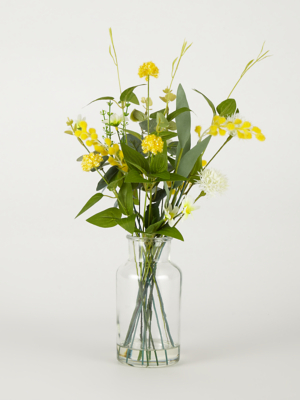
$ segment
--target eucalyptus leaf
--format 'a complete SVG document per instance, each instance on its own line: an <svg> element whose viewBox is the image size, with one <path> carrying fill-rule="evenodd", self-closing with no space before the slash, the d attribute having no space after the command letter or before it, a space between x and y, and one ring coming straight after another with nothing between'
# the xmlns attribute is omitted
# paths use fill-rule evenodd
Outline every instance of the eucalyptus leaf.
<svg viewBox="0 0 300 400"><path fill-rule="evenodd" d="M97 193L88 200L88 201L76 216L75 218L76 218L82 214L86 211L103 198L104 195L101 193Z"/></svg>
<svg viewBox="0 0 300 400"><path fill-rule="evenodd" d="M157 124L156 119L150 119L149 122L149 133L156 132L156 126ZM147 120L144 121L139 123L140 126L143 131L148 132L148 124Z"/></svg>
<svg viewBox="0 0 300 400"><path fill-rule="evenodd" d="M163 109L162 109L150 114L150 119L156 119L157 114L160 113L164 113L165 112L165 108Z"/></svg>
<svg viewBox="0 0 300 400"><path fill-rule="evenodd" d="M168 115L167 119L169 120L167 121L171 121L179 115L185 112L190 112L191 110L187 107L183 107L181 108L175 110L175 111Z"/></svg>
<svg viewBox="0 0 300 400"><path fill-rule="evenodd" d="M207 137L207 138L200 142L185 154L181 159L179 166L178 171L177 171L179 175L188 176L193 168L199 157L205 150L211 138L211 136Z"/></svg>
<svg viewBox="0 0 300 400"><path fill-rule="evenodd" d="M177 131L180 145L183 150L190 141L191 120L191 116L189 112L184 112L182 113L177 115L176 118ZM184 90L181 84L178 87L177 93L176 104L176 111L181 109L184 108L188 108L189 110L189 107Z"/></svg>
<svg viewBox="0 0 300 400"><path fill-rule="evenodd" d="M147 118L145 114L142 112L138 110L134 109L131 113L130 118L132 121L137 122L141 122L145 120Z"/></svg>

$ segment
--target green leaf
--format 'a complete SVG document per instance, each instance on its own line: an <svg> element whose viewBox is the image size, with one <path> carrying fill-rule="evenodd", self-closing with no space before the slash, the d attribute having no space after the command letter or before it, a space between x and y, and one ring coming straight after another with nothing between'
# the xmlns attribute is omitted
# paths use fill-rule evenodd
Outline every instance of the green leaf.
<svg viewBox="0 0 300 400"><path fill-rule="evenodd" d="M160 220L162 221L159 221L151 225L147 228L145 232L149 234L152 234L157 231L161 227L164 222L164 220Z"/></svg>
<svg viewBox="0 0 300 400"><path fill-rule="evenodd" d="M156 136L159 136L163 138L164 140L168 140L172 138L177 136L177 133L175 132L167 131L163 131L161 132Z"/></svg>
<svg viewBox="0 0 300 400"><path fill-rule="evenodd" d="M166 195L166 191L163 189L158 188L156 192L152 197L152 202L155 203L159 203Z"/></svg>
<svg viewBox="0 0 300 400"><path fill-rule="evenodd" d="M145 225L146 229L151 225L159 221L160 220L160 216L159 207L157 204L158 203L153 203L151 209L151 218L149 223L149 204L147 207L145 214Z"/></svg>
<svg viewBox="0 0 300 400"><path fill-rule="evenodd" d="M143 152L142 147L142 143L141 139L140 139L133 135L129 134L126 135L127 140L126 144L132 148L137 151L145 157L145 155Z"/></svg>
<svg viewBox="0 0 300 400"><path fill-rule="evenodd" d="M130 115L130 119L134 122L141 122L145 120L147 118L145 114L142 112L138 110L134 109L131 113Z"/></svg>
<svg viewBox="0 0 300 400"><path fill-rule="evenodd" d="M118 172L119 171L117 167L115 166L113 166L109 169L108 169L104 176L104 180L103 178L99 181L97 186L96 191L98 191L106 187L107 185L108 184L104 181L106 180L109 184Z"/></svg>
<svg viewBox="0 0 300 400"><path fill-rule="evenodd" d="M169 122L165 117L163 113L157 113L156 118L157 125L156 130L158 132L162 130L167 128L169 124Z"/></svg>
<svg viewBox="0 0 300 400"><path fill-rule="evenodd" d="M127 163L141 171L141 172L145 173L150 170L149 169L148 163L146 159L137 151L133 149L124 143L121 143L122 150L124 155L124 157Z"/></svg>
<svg viewBox="0 0 300 400"><path fill-rule="evenodd" d="M141 86L145 85L146 84L139 84L141 85L137 85L129 88L125 90L121 93L120 100L123 101L129 101L129 99L131 96L135 88Z"/></svg>
<svg viewBox="0 0 300 400"><path fill-rule="evenodd" d="M94 100L86 105L87 106L93 103L94 102L101 100L114 100L114 97L106 96L105 97L101 97L97 99Z"/></svg>
<svg viewBox="0 0 300 400"><path fill-rule="evenodd" d="M176 227L170 227L168 224L161 229L156 232L156 234L172 237L178 239L182 241L184 241L184 240L181 234Z"/></svg>
<svg viewBox="0 0 300 400"><path fill-rule="evenodd" d="M131 93L128 97L126 101L138 105L140 104L138 99L136 95L133 93Z"/></svg>
<svg viewBox="0 0 300 400"><path fill-rule="evenodd" d="M124 218L116 220L117 222L117 224L130 233L133 234L135 230L135 222L136 214L134 214L128 217L129 218Z"/></svg>
<svg viewBox="0 0 300 400"><path fill-rule="evenodd" d="M175 141L170 143L169 142L167 149L168 153L172 155L173 156L175 156L177 152L177 147L179 142Z"/></svg>
<svg viewBox="0 0 300 400"><path fill-rule="evenodd" d="M133 192L132 187L130 183L123 183L120 190L118 194L118 202L121 212L126 215L131 215L133 212Z"/></svg>
<svg viewBox="0 0 300 400"><path fill-rule="evenodd" d="M228 99L222 102L217 106L217 110L220 116L226 117L231 116L235 112L237 107L236 105L236 101L233 99Z"/></svg>
<svg viewBox="0 0 300 400"><path fill-rule="evenodd" d="M149 183L149 181L143 178L138 171L134 170L130 170L126 176L125 179L125 183Z"/></svg>
<svg viewBox="0 0 300 400"><path fill-rule="evenodd" d="M201 92L195 89L193 90L195 91L203 96L211 108L213 112L213 115L216 115L216 110L214 104Z"/></svg>
<svg viewBox="0 0 300 400"><path fill-rule="evenodd" d="M126 129L125 132L132 135L141 140L142 140L142 138L140 134L136 132L129 130Z"/></svg>
<svg viewBox="0 0 300 400"><path fill-rule="evenodd" d="M185 146L189 143L190 139L191 120L191 116L189 112L184 112L178 115L177 114L176 120L177 130L180 146L181 148L185 148ZM176 111L181 109L184 108L189 108L185 93L181 84L178 87L177 93L176 104Z"/></svg>
<svg viewBox="0 0 300 400"><path fill-rule="evenodd" d="M197 143L197 145L187 152L181 159L179 166L178 171L177 171L179 175L188 176L193 168L199 157L205 150L211 138L211 136L208 137L202 141Z"/></svg>
<svg viewBox="0 0 300 400"><path fill-rule="evenodd" d="M156 121L157 114L160 113L164 113L165 109L166 108L162 109L153 113L150 114L150 119L155 119Z"/></svg>
<svg viewBox="0 0 300 400"><path fill-rule="evenodd" d="M187 107L184 107L180 108L175 110L175 111L168 115L167 120L170 121L177 117L179 115L185 112L190 112L191 110Z"/></svg>
<svg viewBox="0 0 300 400"><path fill-rule="evenodd" d="M83 160L83 156L81 156L75 161L81 162Z"/></svg>
<svg viewBox="0 0 300 400"><path fill-rule="evenodd" d="M118 187L116 186L121 186L122 184L122 180L124 180L124 176L122 172L119 169L118 172L111 180L107 186L107 189L112 191Z"/></svg>
<svg viewBox="0 0 300 400"><path fill-rule="evenodd" d="M156 174L167 170L168 166L167 153L167 145L165 141L164 144L163 152L159 153L158 153L152 157L152 159L150 163L150 170L151 174Z"/></svg>
<svg viewBox="0 0 300 400"><path fill-rule="evenodd" d="M77 215L75 218L76 218L90 208L95 204L102 199L103 195L102 193L98 193L100 194L96 194L89 199L88 201Z"/></svg>
<svg viewBox="0 0 300 400"><path fill-rule="evenodd" d="M122 214L122 212L117 208L113 207L105 210L87 219L87 222L100 227L105 228L113 227L117 225L117 220L121 218Z"/></svg>
<svg viewBox="0 0 300 400"><path fill-rule="evenodd" d="M73 132L71 130L67 130L63 132L70 135L73 135Z"/></svg>
<svg viewBox="0 0 300 400"><path fill-rule="evenodd" d="M166 198L165 204L168 204L170 196L170 191L166 182L164 182L164 190L165 190L167 195Z"/></svg>
<svg viewBox="0 0 300 400"><path fill-rule="evenodd" d="M150 119L149 122L149 133L156 132L156 126L157 124L156 119ZM148 132L148 124L147 120L144 121L139 123L140 126L143 131Z"/></svg>

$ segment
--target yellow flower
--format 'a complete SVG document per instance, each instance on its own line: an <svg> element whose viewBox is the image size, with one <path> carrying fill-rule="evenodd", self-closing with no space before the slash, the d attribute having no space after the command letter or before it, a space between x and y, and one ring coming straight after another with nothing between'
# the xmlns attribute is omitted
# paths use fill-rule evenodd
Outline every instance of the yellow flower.
<svg viewBox="0 0 300 400"><path fill-rule="evenodd" d="M217 116L213 116L213 122L210 128L208 133L211 135L216 136L217 134L224 135L227 133L232 136L236 136L242 139L251 139L253 134L254 134L257 139L261 141L265 141L265 136L261 132L259 128L254 126L248 121L242 120L238 114L234 114L226 119L225 117Z"/></svg>
<svg viewBox="0 0 300 400"><path fill-rule="evenodd" d="M202 160L202 167L204 167L207 163L207 161L206 160Z"/></svg>
<svg viewBox="0 0 300 400"><path fill-rule="evenodd" d="M156 78L158 78L159 70L156 65L152 62L147 62L140 66L139 69L138 74L140 78L146 77L146 81L148 81L148 76L152 76Z"/></svg>
<svg viewBox="0 0 300 400"><path fill-rule="evenodd" d="M164 144L162 139L161 138L161 137L154 135L156 134L152 134L147 136L146 137L142 142L142 148L144 153L152 152L154 155L156 155L158 151L160 154L163 150Z"/></svg>
<svg viewBox="0 0 300 400"><path fill-rule="evenodd" d="M83 158L81 166L82 164L82 169L85 171L89 171L94 168L97 168L103 160L103 158L98 154L91 153L87 155L84 155Z"/></svg>
<svg viewBox="0 0 300 400"><path fill-rule="evenodd" d="M110 138L105 138L104 142L109 146L110 146L112 142Z"/></svg>
<svg viewBox="0 0 300 400"><path fill-rule="evenodd" d="M119 150L119 145L117 144L115 144L108 149L108 153L111 155L115 155Z"/></svg>
<svg viewBox="0 0 300 400"><path fill-rule="evenodd" d="M221 136L225 135L226 131L223 127L221 127L226 121L226 119L227 118L216 115L213 118L213 122L210 128L209 133L210 135L215 136L219 133Z"/></svg>

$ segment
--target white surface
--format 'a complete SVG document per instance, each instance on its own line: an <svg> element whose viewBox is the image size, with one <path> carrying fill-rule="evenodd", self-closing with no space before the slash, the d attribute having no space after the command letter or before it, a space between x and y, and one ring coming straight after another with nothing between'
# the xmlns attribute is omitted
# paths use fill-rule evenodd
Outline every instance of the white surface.
<svg viewBox="0 0 300 400"><path fill-rule="evenodd" d="M296 400L300 399L299 374L300 336L299 243L299 151L300 139L298 119L299 103L299 4L295 1L216 1L112 2L55 0L51 1L1 1L1 105L0 186L1 190L0 317L0 398L4 400L63 400L136 398L142 392L144 399L170 397L178 399L188 395L206 400ZM184 38L194 44L183 59L174 86L183 83L191 108L196 112L192 124L208 125L211 115L204 100L191 90L197 87L217 104L226 97L248 61L257 55L263 40L274 56L257 65L245 77L234 93L242 113L262 129L267 138L266 142L232 140L213 164L229 177L230 189L222 198L203 199L200 210L180 228L186 243L173 243L173 258L183 270L182 361L174 368L155 370L141 370L123 367L115 359L115 270L124 260L127 250L124 232L119 228L103 231L86 223L85 218L73 219L85 202L95 193L96 176L82 172L76 158L82 154L78 144L64 133L66 117L74 118L79 113L85 113L90 124L99 128L98 104L82 109L89 101L104 95L118 95L116 72L108 53L110 25L113 30L121 71L122 89L141 83L136 71L141 63L152 59L161 70L151 90L153 100L169 84L171 64L179 52ZM222 143L221 138L215 138L209 155ZM103 200L102 207L111 205ZM86 216L97 212L97 207Z"/></svg>

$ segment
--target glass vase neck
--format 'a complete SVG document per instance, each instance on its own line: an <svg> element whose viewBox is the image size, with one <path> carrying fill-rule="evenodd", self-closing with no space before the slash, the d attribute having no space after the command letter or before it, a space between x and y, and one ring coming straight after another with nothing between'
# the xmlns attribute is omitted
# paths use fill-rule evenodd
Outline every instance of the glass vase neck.
<svg viewBox="0 0 300 400"><path fill-rule="evenodd" d="M158 263L161 262L166 262L170 260L170 256L171 242L172 238L168 237L158 238L146 238L130 236L127 236L129 247L129 259L138 262L144 262L147 260Z"/></svg>

